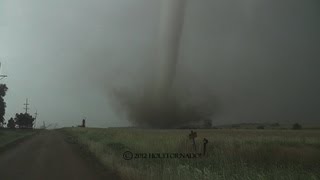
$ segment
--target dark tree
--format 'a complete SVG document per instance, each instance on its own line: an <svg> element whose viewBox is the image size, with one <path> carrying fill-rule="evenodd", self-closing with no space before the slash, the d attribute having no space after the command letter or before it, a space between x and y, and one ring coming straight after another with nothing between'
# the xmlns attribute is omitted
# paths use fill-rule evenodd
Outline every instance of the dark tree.
<svg viewBox="0 0 320 180"><path fill-rule="evenodd" d="M281 125L278 123L273 123L275 124L271 124L271 127L279 127Z"/></svg>
<svg viewBox="0 0 320 180"><path fill-rule="evenodd" d="M7 84L0 84L0 127L2 127L4 123L4 119L6 104L4 100L4 96L5 96L8 89L6 85Z"/></svg>
<svg viewBox="0 0 320 180"><path fill-rule="evenodd" d="M297 130L303 129L302 128L302 126L298 123L296 123L294 124L292 129Z"/></svg>
<svg viewBox="0 0 320 180"><path fill-rule="evenodd" d="M15 129L16 124L13 118L9 118L11 119L8 121L7 127L11 129Z"/></svg>
<svg viewBox="0 0 320 180"><path fill-rule="evenodd" d="M32 129L34 124L33 124L35 120L36 119L29 114L27 113L19 113L21 114L16 114L15 121L15 122L18 126L19 128L26 129Z"/></svg>

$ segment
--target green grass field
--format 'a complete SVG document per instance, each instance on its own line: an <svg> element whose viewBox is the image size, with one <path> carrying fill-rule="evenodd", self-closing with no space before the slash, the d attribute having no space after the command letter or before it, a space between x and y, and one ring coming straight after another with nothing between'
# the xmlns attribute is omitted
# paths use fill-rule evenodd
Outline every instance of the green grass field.
<svg viewBox="0 0 320 180"><path fill-rule="evenodd" d="M203 138L207 138L209 141L207 148L208 153L206 157L194 159L143 159L123 160L123 154L126 150L135 153L183 153L194 152L192 144L188 137L190 130L153 130L121 128L99 129L75 128L68 128L61 130L71 136L80 144L84 145L107 167L118 172L123 179L162 179L164 180L175 179L191 180L196 179L223 179L227 180L238 179L250 179L254 180L263 179L282 179L286 180L297 179L320 179L320 130L314 130L233 130L229 129L209 130L197 130L198 136L197 141L198 151L201 151Z"/></svg>
<svg viewBox="0 0 320 180"><path fill-rule="evenodd" d="M17 129L13 130L9 129L0 129L0 149L5 147L5 146L22 138L24 138L32 135L37 132L34 130L21 130Z"/></svg>

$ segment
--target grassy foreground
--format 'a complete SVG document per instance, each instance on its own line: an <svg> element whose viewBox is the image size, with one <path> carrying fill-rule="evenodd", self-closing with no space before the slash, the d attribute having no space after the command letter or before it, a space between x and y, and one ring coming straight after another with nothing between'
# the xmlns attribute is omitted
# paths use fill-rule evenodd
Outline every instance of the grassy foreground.
<svg viewBox="0 0 320 180"><path fill-rule="evenodd" d="M263 179L284 179L282 180L301 179L305 180L312 179L320 179L320 131L312 130L303 130L299 131L285 130L197 130L198 136L197 140L198 150L201 150L203 137L208 138L209 142L207 147L208 155L205 157L194 159L142 159L124 160L123 153L129 151L136 153L183 153L194 152L191 142L188 137L190 131L186 130L148 130L119 128L103 129L68 128L61 130L76 139L78 143L87 146L90 151L107 167L118 172L123 179L134 179L138 180L143 179L181 179L185 180L202 179L223 179L227 180L238 179L250 179L254 180Z"/></svg>
<svg viewBox="0 0 320 180"><path fill-rule="evenodd" d="M9 129L0 129L0 149L3 148L9 144L10 144L18 140L32 135L36 133L36 130L21 130L17 129L13 130Z"/></svg>

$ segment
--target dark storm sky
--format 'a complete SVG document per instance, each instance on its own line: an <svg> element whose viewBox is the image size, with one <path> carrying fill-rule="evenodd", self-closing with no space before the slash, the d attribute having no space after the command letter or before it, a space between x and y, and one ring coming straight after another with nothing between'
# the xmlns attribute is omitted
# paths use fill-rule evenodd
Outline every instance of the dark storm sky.
<svg viewBox="0 0 320 180"><path fill-rule="evenodd" d="M1 71L10 76L4 81L8 85L9 91L6 97L7 107L7 119L16 113L24 110L22 105L27 97L30 99L32 113L37 109L40 115L39 120L66 126L79 124L81 119L86 115L89 126L101 127L118 126L130 125L124 116L115 112L107 92L109 88L138 86L147 77L152 75L152 63L153 49L156 45L157 24L160 13L160 0L57 0L53 1L33 0L0 0L0 60L3 65ZM177 74L182 83L187 84L192 96L214 94L219 102L219 112L213 120L214 124L246 122L303 122L314 123L320 121L320 0L244 0L240 1L212 0L188 0Z"/></svg>

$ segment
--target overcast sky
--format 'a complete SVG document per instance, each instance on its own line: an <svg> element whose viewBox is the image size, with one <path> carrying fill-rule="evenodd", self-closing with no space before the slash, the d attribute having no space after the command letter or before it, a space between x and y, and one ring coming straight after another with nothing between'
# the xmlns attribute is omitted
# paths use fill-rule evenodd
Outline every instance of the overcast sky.
<svg viewBox="0 0 320 180"><path fill-rule="evenodd" d="M23 103L29 97L31 112L38 110L40 123L45 120L47 124L58 123L60 127L80 124L82 118L87 117L89 126L99 127L126 126L130 124L120 111L115 111L108 93L108 88L136 86L152 74L152 57L157 43L155 39L160 11L160 0L4 0L0 0L0 60L2 64L1 72L9 76L1 82L7 84L9 88L6 98L7 106L6 118L12 117L17 112L23 112ZM213 120L214 124L249 122L319 122L320 118L320 0L288 0L284 1L272 0L188 0L178 68L178 77L188 84L193 96L209 93L213 93L219 101L219 112Z"/></svg>

